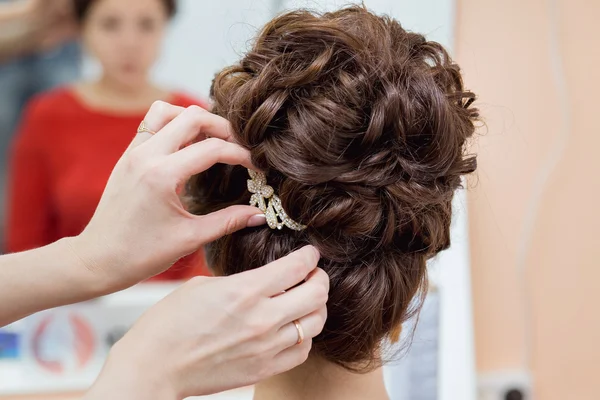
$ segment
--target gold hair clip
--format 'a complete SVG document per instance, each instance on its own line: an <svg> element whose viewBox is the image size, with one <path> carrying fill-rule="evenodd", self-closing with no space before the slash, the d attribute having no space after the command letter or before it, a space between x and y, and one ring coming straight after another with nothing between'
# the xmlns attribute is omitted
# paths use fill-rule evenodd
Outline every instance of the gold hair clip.
<svg viewBox="0 0 600 400"><path fill-rule="evenodd" d="M261 211L265 213L267 224L272 229L278 228L280 231L284 225L293 230L299 231L303 230L307 227L294 221L288 216L284 210L279 197L274 194L274 190L271 186L267 185L266 176L264 173L255 171L248 169L251 179L247 180L247 185L248 189L252 194L249 205L258 207Z"/></svg>

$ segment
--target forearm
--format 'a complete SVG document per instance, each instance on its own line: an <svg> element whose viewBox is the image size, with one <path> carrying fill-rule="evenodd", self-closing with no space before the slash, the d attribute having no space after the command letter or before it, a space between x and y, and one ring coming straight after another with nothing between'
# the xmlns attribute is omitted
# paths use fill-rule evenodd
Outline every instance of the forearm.
<svg viewBox="0 0 600 400"><path fill-rule="evenodd" d="M28 1L17 1L17 2L5 4L0 4L0 62L8 61L13 58L21 56L29 53L35 49L36 44L32 34L31 17L32 12Z"/></svg>
<svg viewBox="0 0 600 400"><path fill-rule="evenodd" d="M135 355L128 351L126 344L121 340L112 348L106 363L100 375L94 384L85 395L83 400L125 399L130 400L175 400L179 398L169 383L167 377L158 375L151 372L156 370L154 363L142 362Z"/></svg>
<svg viewBox="0 0 600 400"><path fill-rule="evenodd" d="M0 292L0 327L36 312L46 309L87 300L112 292L108 280L102 279L87 268L72 247L73 238L65 238L47 246L33 250L0 256L0 281L2 285Z"/></svg>

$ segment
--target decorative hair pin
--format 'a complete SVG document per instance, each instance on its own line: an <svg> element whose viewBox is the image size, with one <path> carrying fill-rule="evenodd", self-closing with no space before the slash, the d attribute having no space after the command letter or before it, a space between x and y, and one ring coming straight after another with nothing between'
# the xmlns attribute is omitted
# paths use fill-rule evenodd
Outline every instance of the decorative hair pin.
<svg viewBox="0 0 600 400"><path fill-rule="evenodd" d="M262 172L258 172L248 169L251 179L247 180L247 186L249 191L252 195L250 201L250 205L258 207L261 211L265 213L267 224L272 229L282 229L284 225L293 230L299 231L303 230L307 227L294 221L288 216L284 210L279 197L274 194L274 190L271 186L267 185L266 175Z"/></svg>

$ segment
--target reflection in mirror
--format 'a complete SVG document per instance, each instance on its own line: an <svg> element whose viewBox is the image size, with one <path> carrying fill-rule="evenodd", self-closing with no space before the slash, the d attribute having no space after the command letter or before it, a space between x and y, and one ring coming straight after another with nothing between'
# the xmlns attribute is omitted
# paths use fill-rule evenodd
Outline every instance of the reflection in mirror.
<svg viewBox="0 0 600 400"><path fill-rule="evenodd" d="M338 1L241 0L221 2L150 0L94 0L63 3L76 6L68 17L46 4L43 15L58 15L34 33L39 36L61 35L61 40L51 46L38 39L26 53L0 65L0 149L8 162L0 167L2 200L7 213L0 215L4 227L2 239L4 252L20 251L48 244L62 237L79 234L91 217L113 166L126 147L149 106L158 99L184 106L195 104L210 109L209 87L216 73L237 61L248 51L261 27L283 10L307 7L319 10L336 10L347 3ZM97 375L109 348L121 337L141 313L173 289L177 281L210 274L201 249L146 284L100 300L45 312L0 330L0 376L11 377L0 381L0 395L37 393L83 391ZM459 197L452 234L456 239L452 248L435 261L451 274L444 275L431 266L432 284L409 351L398 361L385 367L387 390L391 399L474 399L474 375L468 273L468 241L459 239L466 236L464 199ZM375 0L364 3L378 14L386 13L399 20L406 29L422 32L447 47L452 47L454 23L453 0L402 1ZM89 359L80 357L82 343L92 343ZM231 398L248 399L249 390L234 393ZM417 319L409 321L403 332L412 332ZM459 358L463 361L458 369L446 361ZM70 323L72 314L85 323ZM403 334L401 344L410 341L410 335ZM43 365L61 366L51 372Z"/></svg>

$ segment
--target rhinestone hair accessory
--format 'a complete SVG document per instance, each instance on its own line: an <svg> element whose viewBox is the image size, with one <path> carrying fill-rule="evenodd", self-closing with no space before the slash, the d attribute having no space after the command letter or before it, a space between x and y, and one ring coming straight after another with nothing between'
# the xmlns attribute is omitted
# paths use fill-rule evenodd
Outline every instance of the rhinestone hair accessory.
<svg viewBox="0 0 600 400"><path fill-rule="evenodd" d="M267 224L272 229L282 229L284 225L293 230L299 231L303 230L307 227L294 221L288 216L284 210L279 197L274 194L274 190L271 186L267 185L266 175L262 172L258 172L248 169L251 179L247 180L247 186L249 191L252 195L250 201L250 206L255 206L265 213Z"/></svg>

